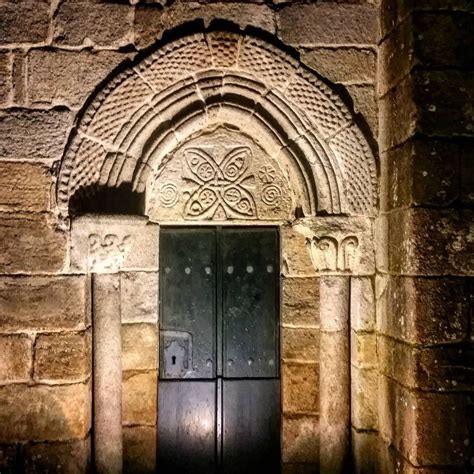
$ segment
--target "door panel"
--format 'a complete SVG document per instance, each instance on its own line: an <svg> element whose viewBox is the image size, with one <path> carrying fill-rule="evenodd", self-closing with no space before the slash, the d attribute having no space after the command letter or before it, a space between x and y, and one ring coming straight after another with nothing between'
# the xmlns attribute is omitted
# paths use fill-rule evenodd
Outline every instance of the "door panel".
<svg viewBox="0 0 474 474"><path fill-rule="evenodd" d="M260 228L171 228L161 229L160 246L160 380L158 388L158 471L200 474L218 472L227 473L278 472L280 460L280 411L278 305L278 233L276 229Z"/></svg>
<svg viewBox="0 0 474 474"><path fill-rule="evenodd" d="M215 378L216 346L215 348L216 333L215 236L215 229L195 229L192 233L183 229L165 229L161 230L160 286L161 304L160 349L160 378Z"/></svg>
<svg viewBox="0 0 474 474"><path fill-rule="evenodd" d="M229 378L244 377L277 377L279 372L277 317L277 291L278 273L277 269L278 251L276 230L262 229L224 229L222 246L223 260L223 346L224 376Z"/></svg>
<svg viewBox="0 0 474 474"><path fill-rule="evenodd" d="M280 398L280 388L278 379L237 379L237 380L223 380L223 443L223 467L222 472L226 474L257 473L278 473L280 464L279 455L279 438L280 426L279 422Z"/></svg>
<svg viewBox="0 0 474 474"><path fill-rule="evenodd" d="M216 381L159 381L159 408L166 407L158 412L158 446L159 460L158 471L165 473L215 473L216 427Z"/></svg>

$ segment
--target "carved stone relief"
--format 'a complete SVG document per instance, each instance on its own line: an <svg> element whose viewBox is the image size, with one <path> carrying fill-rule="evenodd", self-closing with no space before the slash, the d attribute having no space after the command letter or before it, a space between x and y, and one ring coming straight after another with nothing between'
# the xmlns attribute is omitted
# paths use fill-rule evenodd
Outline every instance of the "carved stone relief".
<svg viewBox="0 0 474 474"><path fill-rule="evenodd" d="M168 156L166 164L155 173L154 181L147 205L147 212L151 219L159 219L160 222L184 219L189 220L275 220L288 219L293 205L289 182L279 162L269 156L252 140L244 135L221 127L215 130L201 134L182 145Z"/></svg>

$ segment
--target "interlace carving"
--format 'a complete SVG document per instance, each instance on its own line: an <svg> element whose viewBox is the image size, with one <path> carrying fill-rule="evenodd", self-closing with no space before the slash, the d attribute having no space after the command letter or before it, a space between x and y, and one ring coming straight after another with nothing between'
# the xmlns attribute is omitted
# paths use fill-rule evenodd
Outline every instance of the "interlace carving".
<svg viewBox="0 0 474 474"><path fill-rule="evenodd" d="M253 196L249 190L244 187L245 182L255 177L249 171L252 156L250 148L241 146L233 149L219 162L210 153L198 148L189 148L184 152L183 168L188 172L183 174L183 178L194 183L198 186L191 194L185 205L184 211L185 217L192 218L212 219L218 211L222 210L226 218L240 218L245 219L257 217L256 204Z"/></svg>
<svg viewBox="0 0 474 474"><path fill-rule="evenodd" d="M92 271L100 269L105 270L118 269L123 263L130 249L131 235L126 235L121 237L114 234L106 234L104 237L97 234L89 234L89 266Z"/></svg>

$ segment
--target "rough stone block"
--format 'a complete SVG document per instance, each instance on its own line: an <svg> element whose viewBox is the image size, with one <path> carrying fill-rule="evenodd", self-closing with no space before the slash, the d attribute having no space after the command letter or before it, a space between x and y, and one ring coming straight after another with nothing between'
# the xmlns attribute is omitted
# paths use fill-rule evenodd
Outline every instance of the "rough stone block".
<svg viewBox="0 0 474 474"><path fill-rule="evenodd" d="M435 71L420 71L413 74L415 86L415 96L420 114L418 129L425 134L444 137L459 136L474 136L474 113L472 105L474 101L474 72L463 72L451 70Z"/></svg>
<svg viewBox="0 0 474 474"><path fill-rule="evenodd" d="M135 370L158 369L158 364L157 358L158 352L158 328L156 324L124 324L122 327L122 349L123 353L122 366L123 370Z"/></svg>
<svg viewBox="0 0 474 474"><path fill-rule="evenodd" d="M377 365L377 341L375 333L359 333L352 331L350 339L351 341L351 364L355 367L363 369L375 368Z"/></svg>
<svg viewBox="0 0 474 474"><path fill-rule="evenodd" d="M65 381L79 381L84 380L91 375L91 334L89 330L81 333L48 334L38 335L35 345L35 354L34 379L40 381L64 380Z"/></svg>
<svg viewBox="0 0 474 474"><path fill-rule="evenodd" d="M284 363L282 367L282 390L283 412L289 414L317 414L319 411L319 365L314 363L296 364L298 363Z"/></svg>
<svg viewBox="0 0 474 474"><path fill-rule="evenodd" d="M371 84L375 83L375 71L376 55L374 50L367 48L342 47L336 48L325 48L321 47L301 52L301 57L304 63L329 80L338 83L348 83Z"/></svg>
<svg viewBox="0 0 474 474"><path fill-rule="evenodd" d="M120 284L121 288L121 319L123 323L139 323L143 322L154 323L158 322L158 272L122 272Z"/></svg>
<svg viewBox="0 0 474 474"><path fill-rule="evenodd" d="M378 316L377 325L378 331L391 337L414 344L434 344L460 342L464 340L468 329L469 307L469 292L467 280L460 278L434 278L391 277L377 280L377 312Z"/></svg>
<svg viewBox="0 0 474 474"><path fill-rule="evenodd" d="M47 167L25 162L0 162L0 211L7 212L26 211L33 212L49 211L52 180L50 171Z"/></svg>
<svg viewBox="0 0 474 474"><path fill-rule="evenodd" d="M384 438L392 444L413 466L430 465L446 466L455 465L463 465L469 457L469 427L466 421L470 416L469 396L465 394L440 394L409 391L398 384L385 377L380 377L379 394L381 421L381 431Z"/></svg>
<svg viewBox="0 0 474 474"><path fill-rule="evenodd" d="M460 188L460 197L461 205L467 207L473 207L474 201L474 161L471 156L474 156L474 144L464 143L460 147L460 159L461 161L460 165L461 169L460 174L461 179Z"/></svg>
<svg viewBox="0 0 474 474"><path fill-rule="evenodd" d="M308 278L286 278L282 279L282 321L285 326L285 324L302 327L319 327L319 278L313 277Z"/></svg>
<svg viewBox="0 0 474 474"><path fill-rule="evenodd" d="M353 426L358 429L372 430L378 428L377 403L378 381L378 373L376 369L362 369L353 366L351 369L351 418Z"/></svg>
<svg viewBox="0 0 474 474"><path fill-rule="evenodd" d="M292 416L291 418L287 417L283 417L282 438L282 458L284 463L313 463L317 464L319 460L319 418L315 416Z"/></svg>
<svg viewBox="0 0 474 474"><path fill-rule="evenodd" d="M0 337L0 381L25 381L30 379L30 373L32 362L32 339L26 335L6 335Z"/></svg>
<svg viewBox="0 0 474 474"><path fill-rule="evenodd" d="M352 277L350 284L350 308L351 328L355 331L371 331L374 329L376 320L375 313L375 300L373 279L369 277Z"/></svg>
<svg viewBox="0 0 474 474"><path fill-rule="evenodd" d="M10 95L12 91L11 66L11 57L10 53L6 52L0 52L0 105L6 105L10 100Z"/></svg>
<svg viewBox="0 0 474 474"><path fill-rule="evenodd" d="M461 172L461 159L464 154L458 143L431 139L422 139L417 138L409 140L401 146L382 154L381 161L382 176L381 181L381 206L383 210L391 210L399 207L418 206L448 206L457 200L461 193L459 184L464 173Z"/></svg>
<svg viewBox="0 0 474 474"><path fill-rule="evenodd" d="M282 327L282 359L287 360L296 360L308 362L317 362L319 359L319 329L311 328L302 328Z"/></svg>
<svg viewBox="0 0 474 474"><path fill-rule="evenodd" d="M28 473L51 472L62 472L70 474L81 474L90 470L91 464L91 448L89 439L57 443L43 443L27 444L21 447L21 456L22 472Z"/></svg>
<svg viewBox="0 0 474 474"><path fill-rule="evenodd" d="M75 271L101 273L114 273L120 270L124 271L131 270L158 270L158 225L147 225L147 220L141 217L111 216L86 216L73 220L72 229L71 267Z"/></svg>
<svg viewBox="0 0 474 474"><path fill-rule="evenodd" d="M22 49L18 49L13 51L11 77L12 75L12 98L14 104L24 106L26 103L26 89L27 85L26 76L27 63L26 58L26 51Z"/></svg>
<svg viewBox="0 0 474 474"><path fill-rule="evenodd" d="M24 159L52 162L61 158L68 136L68 132L72 124L73 115L67 108L57 107L49 110L39 110L13 109L5 111L0 111L0 135L2 139L0 146L0 157L13 160Z"/></svg>
<svg viewBox="0 0 474 474"><path fill-rule="evenodd" d="M378 109L376 99L376 94L374 86L370 85L347 85L347 90L353 101L353 107L355 114L360 114L369 126L373 136L377 138L378 130Z"/></svg>
<svg viewBox="0 0 474 474"><path fill-rule="evenodd" d="M377 9L372 5L365 4L361 5L333 4L317 3L308 5L295 3L281 9L278 16L280 27L279 34L284 42L296 45L329 44L372 44L376 42L377 36Z"/></svg>
<svg viewBox="0 0 474 474"><path fill-rule="evenodd" d="M157 370L153 370L142 373L137 373L132 371L124 372L123 377L122 419L124 425L145 425L152 426L156 425L157 415Z"/></svg>
<svg viewBox="0 0 474 474"><path fill-rule="evenodd" d="M474 19L471 13L459 11L448 11L428 12L420 11L413 14L413 25L416 32L416 57L425 67L436 68L447 67L461 69L470 68L474 62L474 38L470 32L474 30Z"/></svg>
<svg viewBox="0 0 474 474"><path fill-rule="evenodd" d="M428 391L468 391L474 388L472 369L474 361L471 351L463 344L457 344L438 347L419 348L385 337L379 337L377 344L381 370L385 374L408 388L417 388Z"/></svg>
<svg viewBox="0 0 474 474"><path fill-rule="evenodd" d="M414 135L417 127L419 112L413 100L414 94L414 88L411 76L407 76L379 100L379 125L380 129L379 136L379 146L381 152L385 151L404 142L409 138Z"/></svg>
<svg viewBox="0 0 474 474"><path fill-rule="evenodd" d="M473 218L473 212L468 210L409 209L391 212L388 216L388 231L391 238L389 242L389 270L396 273L416 275L474 275L474 243L471 237L470 224Z"/></svg>
<svg viewBox="0 0 474 474"><path fill-rule="evenodd" d="M143 473L151 473L156 471L156 428L145 426L136 426L132 427L123 427L124 444L123 463L124 472Z"/></svg>
<svg viewBox="0 0 474 474"><path fill-rule="evenodd" d="M0 5L0 43L6 44L9 43L35 43L45 41L47 37L49 24L49 5L45 3L29 2L15 2L7 3L3 2Z"/></svg>
<svg viewBox="0 0 474 474"><path fill-rule="evenodd" d="M236 3L231 2L227 3L220 2L203 4L195 1L187 1L185 2L176 2L165 10L151 6L137 6L135 18L135 45L140 48L149 46L162 36L165 31L194 20L201 20L208 26L213 19L227 20L237 24L243 28L250 25L274 33L276 27L273 10L268 5L260 5L248 2Z"/></svg>
<svg viewBox="0 0 474 474"><path fill-rule="evenodd" d="M91 392L89 384L75 384L60 386L34 386L18 385L14 384L0 387L0 428L0 442L27 441L57 441L78 438L85 438L90 430L91 414Z"/></svg>
<svg viewBox="0 0 474 474"><path fill-rule="evenodd" d="M63 45L89 45L121 47L131 43L133 10L130 6L106 3L99 3L95 4L78 2L78 3L67 2L61 4L55 17L54 32L54 42Z"/></svg>
<svg viewBox="0 0 474 474"><path fill-rule="evenodd" d="M18 332L31 330L44 331L63 329L76 330L84 329L90 325L89 281L86 276L19 276L17 277L1 277L0 282L0 327L3 332L9 331Z"/></svg>
<svg viewBox="0 0 474 474"><path fill-rule="evenodd" d="M125 60L129 56L122 53L111 51L71 51L34 49L29 51L28 60L28 87L29 101L35 105L67 105L73 107L81 106L97 85L104 80L121 61Z"/></svg>
<svg viewBox="0 0 474 474"><path fill-rule="evenodd" d="M355 467L354 473L359 474L376 474L386 471L381 471L378 463L379 453L379 438L377 432L371 432L359 431L352 429L352 448Z"/></svg>
<svg viewBox="0 0 474 474"><path fill-rule="evenodd" d="M285 276L300 275L315 275L315 270L310 257L310 253L307 248L305 235L298 232L292 227L282 226L281 229L282 265L281 271Z"/></svg>

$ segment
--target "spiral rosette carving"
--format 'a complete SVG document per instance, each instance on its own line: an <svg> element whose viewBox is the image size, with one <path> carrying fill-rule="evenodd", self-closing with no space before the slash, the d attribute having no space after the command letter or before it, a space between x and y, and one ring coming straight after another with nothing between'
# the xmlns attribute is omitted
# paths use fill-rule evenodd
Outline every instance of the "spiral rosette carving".
<svg viewBox="0 0 474 474"><path fill-rule="evenodd" d="M261 200L267 205L271 207L276 207L280 205L282 197L282 193L280 187L274 184L269 184L264 187L262 191L262 195Z"/></svg>
<svg viewBox="0 0 474 474"><path fill-rule="evenodd" d="M179 196L179 192L176 185L172 183L166 183L161 186L159 196L161 202L164 207L172 207L178 202Z"/></svg>

